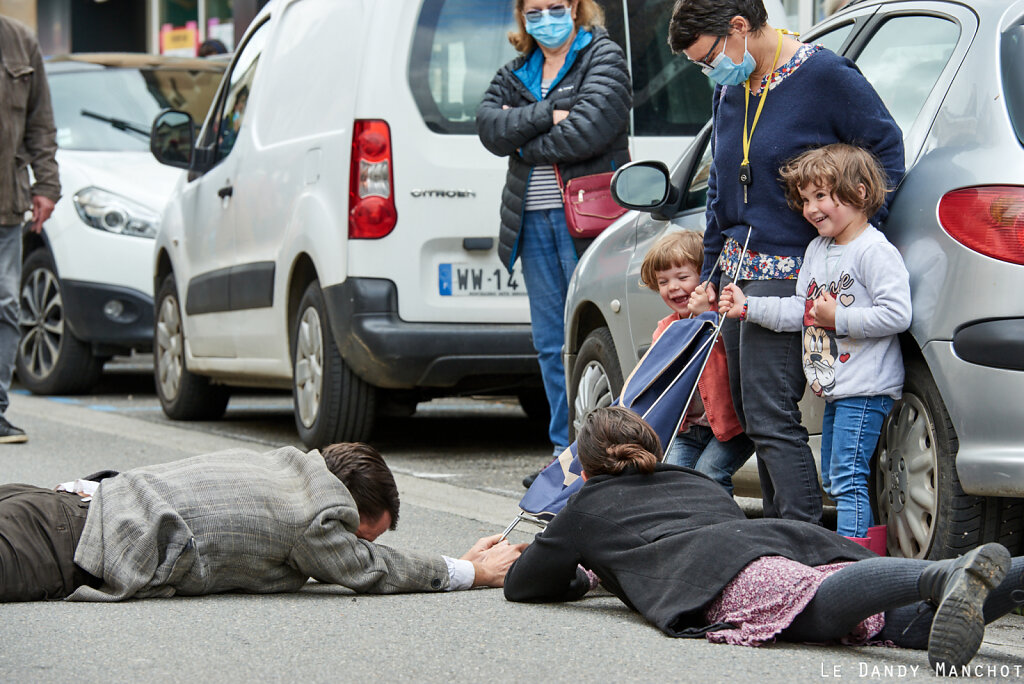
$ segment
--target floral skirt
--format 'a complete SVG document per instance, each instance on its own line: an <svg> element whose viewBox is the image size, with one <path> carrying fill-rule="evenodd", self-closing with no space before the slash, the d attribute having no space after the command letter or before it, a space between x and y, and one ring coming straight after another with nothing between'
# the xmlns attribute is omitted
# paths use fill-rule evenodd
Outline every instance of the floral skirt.
<svg viewBox="0 0 1024 684"><path fill-rule="evenodd" d="M755 646L772 641L783 630L787 628L812 599L821 583L830 575L846 566L848 562L812 567L778 556L770 556L757 559L746 566L704 611L708 624L727 622L736 625L736 629L728 629L706 633L710 642L738 645ZM859 623L841 642L845 644L865 644L884 628L884 614L876 614Z"/></svg>

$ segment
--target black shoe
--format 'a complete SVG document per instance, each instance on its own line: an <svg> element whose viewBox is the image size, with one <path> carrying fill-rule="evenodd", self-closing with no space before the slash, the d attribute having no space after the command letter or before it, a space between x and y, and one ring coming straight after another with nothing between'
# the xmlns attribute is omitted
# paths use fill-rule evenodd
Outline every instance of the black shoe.
<svg viewBox="0 0 1024 684"><path fill-rule="evenodd" d="M928 655L931 666L938 672L948 673L951 668L958 668L970 662L982 643L985 627L983 605L990 591L1001 583L1011 565L1011 556L1005 547L996 543L990 543L979 547L956 559L935 562L922 573L918 585L921 598L937 606L928 641Z"/></svg>
<svg viewBox="0 0 1024 684"><path fill-rule="evenodd" d="M552 454L552 459L542 468L524 477L522 481L523 486L527 489L529 489L539 476L543 470L560 457L567 447L555 447Z"/></svg>
<svg viewBox="0 0 1024 684"><path fill-rule="evenodd" d="M0 444L11 443L24 443L28 441L28 438L24 431L8 422L4 416L0 415Z"/></svg>
<svg viewBox="0 0 1024 684"><path fill-rule="evenodd" d="M543 469L540 469L524 477L522 481L524 488L529 489L539 476Z"/></svg>

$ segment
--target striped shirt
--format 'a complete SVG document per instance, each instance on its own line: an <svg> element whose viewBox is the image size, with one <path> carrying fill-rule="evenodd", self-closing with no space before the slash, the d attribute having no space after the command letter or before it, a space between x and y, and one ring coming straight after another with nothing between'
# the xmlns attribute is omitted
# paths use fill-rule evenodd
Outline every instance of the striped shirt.
<svg viewBox="0 0 1024 684"><path fill-rule="evenodd" d="M563 204L561 188L553 165L543 164L534 167L530 177L524 202L524 210L529 211L562 208ZM552 80L548 79L541 82L541 97L546 97Z"/></svg>

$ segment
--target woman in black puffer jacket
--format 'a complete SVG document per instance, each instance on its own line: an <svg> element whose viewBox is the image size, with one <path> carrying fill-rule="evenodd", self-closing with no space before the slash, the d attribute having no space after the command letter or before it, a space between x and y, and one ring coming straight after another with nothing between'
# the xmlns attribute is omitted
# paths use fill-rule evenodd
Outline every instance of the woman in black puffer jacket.
<svg viewBox="0 0 1024 684"><path fill-rule="evenodd" d="M565 182L580 176L611 171L628 162L628 117L632 99L629 73L624 53L603 28L603 13L594 0L565 0L565 4L553 4L548 0L517 0L515 14L519 29L508 38L521 55L499 70L486 92L477 113L477 131L486 149L510 160L502 200L498 255L510 273L519 257L530 302L532 332L551 413L549 432L556 456L568 445L568 409L561 352L566 291L577 260L588 241L572 239L568 232L557 174Z"/></svg>

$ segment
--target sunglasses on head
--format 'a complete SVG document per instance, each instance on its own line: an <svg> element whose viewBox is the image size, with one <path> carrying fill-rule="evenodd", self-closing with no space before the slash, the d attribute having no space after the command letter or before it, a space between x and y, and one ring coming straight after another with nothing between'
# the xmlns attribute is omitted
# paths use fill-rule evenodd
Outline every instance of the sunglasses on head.
<svg viewBox="0 0 1024 684"><path fill-rule="evenodd" d="M547 15L553 18L560 18L568 12L567 5L557 4L551 6L547 9L543 10L535 9L524 12L525 20L530 23L540 22L543 16Z"/></svg>
<svg viewBox="0 0 1024 684"><path fill-rule="evenodd" d="M722 39L722 36L717 36L709 51L699 60L695 60L687 56L687 59L692 63L702 68L706 72L712 68L712 64L708 61Z"/></svg>

